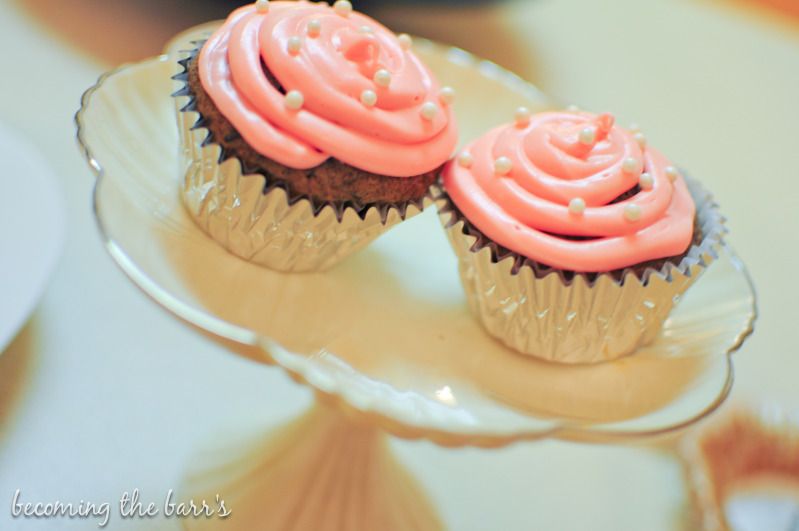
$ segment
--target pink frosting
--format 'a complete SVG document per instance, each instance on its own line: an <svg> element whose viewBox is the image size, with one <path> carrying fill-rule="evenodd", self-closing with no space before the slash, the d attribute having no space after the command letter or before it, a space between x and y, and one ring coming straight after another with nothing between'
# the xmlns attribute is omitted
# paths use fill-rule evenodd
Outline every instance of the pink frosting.
<svg viewBox="0 0 799 531"><path fill-rule="evenodd" d="M695 206L684 181L662 154L652 148L640 146L631 132L614 125L614 118L607 114L552 112L535 115L529 124L512 124L492 130L465 149L471 157L471 165L453 161L444 169L443 182L449 196L464 216L489 238L502 246L538 262L560 269L587 272L610 271L654 259L677 255L685 251L692 241ZM614 200L637 185L644 171L651 176L639 193L625 200L610 204ZM495 171L495 160L506 156L512 163L512 170L504 176ZM569 208L571 200L581 200L585 208ZM581 236L593 239L567 239L560 236Z"/></svg>
<svg viewBox="0 0 799 531"><path fill-rule="evenodd" d="M412 52L404 49L394 34L370 18L355 12L345 15L338 14L326 3L270 2L268 12L259 12L251 5L237 9L206 43L200 54L198 67L202 85L220 111L233 125L253 149L265 156L292 168L305 169L317 166L332 156L352 166L371 172L394 177L408 177L434 170L449 158L457 142L457 130L452 109L439 99L440 87L430 72ZM286 105L285 96L269 83L260 61L287 91L299 91L305 100L302 108L294 111ZM373 75L383 68L391 74L390 86L377 84ZM422 118L422 106L430 101L439 109L431 119ZM377 95L376 105L369 106L361 102L361 95L369 89ZM300 46L293 54L288 41L293 37L300 38ZM308 31L310 21L319 22L318 35Z"/></svg>

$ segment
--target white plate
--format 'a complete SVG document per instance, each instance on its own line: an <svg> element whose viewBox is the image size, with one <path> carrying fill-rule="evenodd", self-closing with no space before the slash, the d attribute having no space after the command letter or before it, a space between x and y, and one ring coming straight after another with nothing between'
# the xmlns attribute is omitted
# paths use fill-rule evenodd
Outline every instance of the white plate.
<svg viewBox="0 0 799 531"><path fill-rule="evenodd" d="M0 181L2 188L3 199L0 211L0 306L0 353L8 345L33 311L44 291L61 251L64 238L64 207L58 183L42 154L21 138L20 134L0 124L0 159L2 166Z"/></svg>

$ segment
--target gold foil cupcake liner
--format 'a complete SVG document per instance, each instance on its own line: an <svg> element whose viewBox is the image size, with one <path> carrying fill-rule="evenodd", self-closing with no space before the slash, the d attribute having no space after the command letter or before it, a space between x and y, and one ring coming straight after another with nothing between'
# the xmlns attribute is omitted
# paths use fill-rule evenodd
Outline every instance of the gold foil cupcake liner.
<svg viewBox="0 0 799 531"><path fill-rule="evenodd" d="M432 200L428 197L408 204L382 204L364 208L353 204L313 204L308 197L292 196L277 182L272 182L260 174L245 174L240 159L225 154L223 148L214 141L194 105L194 99L187 87L186 62L194 51L181 52L186 56L179 62L183 69L173 78L181 83L175 99L181 148L182 199L186 208L199 227L230 252L244 259L278 271L291 272L321 271L330 268L367 245L396 224L417 214Z"/></svg>
<svg viewBox="0 0 799 531"><path fill-rule="evenodd" d="M720 418L700 427L681 441L680 450L696 511L691 528L706 531L726 531L736 528L728 518L729 510L728 504L738 496L753 495L762 500L762 493L768 493L771 498L784 493L799 502L799 417L788 413L775 405L763 405L755 408L739 406ZM799 519L799 513L794 513L794 525ZM764 529L769 526L761 522Z"/></svg>
<svg viewBox="0 0 799 531"><path fill-rule="evenodd" d="M519 352L550 361L565 363L595 363L617 359L652 341L659 333L665 320L680 297L716 257L724 231L723 220L709 194L696 183L687 181L697 207L697 220L703 232L703 242L693 246L679 264L668 263L658 270L649 268L639 276L632 269L623 270L618 277L606 273L595 275L576 274L570 275L520 258L514 253L502 255L496 245L469 233L463 219L440 189L434 191L441 221L458 259L459 272L470 308L489 334Z"/></svg>

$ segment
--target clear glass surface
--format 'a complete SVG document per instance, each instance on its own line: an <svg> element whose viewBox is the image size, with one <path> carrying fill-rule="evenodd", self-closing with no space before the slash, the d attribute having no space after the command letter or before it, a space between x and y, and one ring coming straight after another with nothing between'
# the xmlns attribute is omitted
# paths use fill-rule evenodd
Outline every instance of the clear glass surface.
<svg viewBox="0 0 799 531"><path fill-rule="evenodd" d="M174 52L200 36L205 28L183 34L170 45L169 54L119 69L101 78L87 93L77 117L79 141L97 177L94 205L98 224L109 253L130 278L161 306L242 356L283 368L296 380L315 389L319 397L400 437L426 438L443 445L501 446L518 440L551 437L587 441L611 441L664 433L683 427L713 412L728 395L733 379L731 355L751 332L756 313L754 289L744 267L728 247L681 301L654 343L617 362L586 366L565 366L541 362L516 354L485 334L466 307L454 257L433 208L388 232L368 248L334 269L320 274L280 274L246 262L226 252L196 227L183 209L178 192L178 146L171 75L177 71ZM444 82L458 90L456 108L464 142L507 120L520 104L537 111L551 105L537 89L491 63L481 61L464 52L417 39L416 50Z"/></svg>

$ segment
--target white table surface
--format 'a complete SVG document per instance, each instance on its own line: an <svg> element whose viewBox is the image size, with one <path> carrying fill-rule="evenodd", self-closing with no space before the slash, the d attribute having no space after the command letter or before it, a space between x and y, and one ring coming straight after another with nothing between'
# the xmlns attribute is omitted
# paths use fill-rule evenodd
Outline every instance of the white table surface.
<svg viewBox="0 0 799 531"><path fill-rule="evenodd" d="M173 320L133 287L102 250L90 211L92 178L75 145L72 118L83 90L116 61L154 53L179 22L157 21L145 30L97 30L96 42L117 44L86 51L85 13L106 12L88 0L67 1L0 1L0 122L17 129L43 152L61 180L67 205L68 235L63 258L32 321L0 358L0 529L94 529L92 520L12 520L9 508L16 488L27 501L117 502L123 491L139 488L146 500L160 501L175 486L191 449L211 432L238 425L265 425L290 417L310 403L310 393L287 380L278 370L255 366L230 355ZM614 2L514 1L450 16L436 10L389 8L381 18L389 25L458 44L512 68L549 91L589 109L615 111L621 120L639 122L651 141L714 190L730 221L731 241L750 267L759 288L761 315L756 334L736 357L737 379L734 395L740 401L771 399L799 409L799 361L794 330L799 319L799 287L790 279L799 269L799 213L799 21L782 21L717 1L622 0ZM500 451L442 450L425 443L399 443L396 448L428 489L451 529L679 529L685 500L678 462L644 448L581 446L552 442L519 445ZM175 520L122 520L113 512L108 529L178 530ZM130 4L107 2L126 13Z"/></svg>

